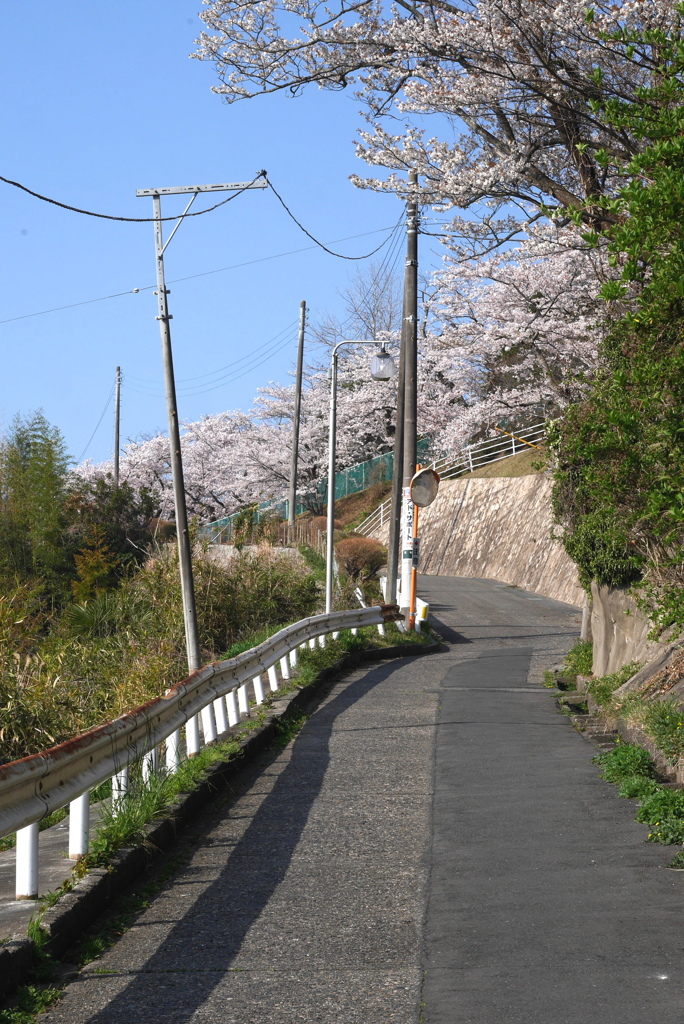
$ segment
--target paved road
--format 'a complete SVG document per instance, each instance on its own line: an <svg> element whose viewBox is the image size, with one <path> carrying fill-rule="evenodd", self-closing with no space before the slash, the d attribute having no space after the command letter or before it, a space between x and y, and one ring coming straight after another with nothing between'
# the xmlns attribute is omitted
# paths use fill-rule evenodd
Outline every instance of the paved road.
<svg viewBox="0 0 684 1024"><path fill-rule="evenodd" d="M577 610L491 581L424 578L421 585L450 644L445 653L359 670L336 685L293 743L243 779L234 799L216 807L199 824L185 864L113 949L81 972L45 1024L381 1024L640 1024L681 1018L682 959L682 874L664 870L669 851L644 843L645 829L633 822L633 803L619 800L591 765L592 748L555 709L551 694L538 686L543 669L557 662L579 633Z"/></svg>

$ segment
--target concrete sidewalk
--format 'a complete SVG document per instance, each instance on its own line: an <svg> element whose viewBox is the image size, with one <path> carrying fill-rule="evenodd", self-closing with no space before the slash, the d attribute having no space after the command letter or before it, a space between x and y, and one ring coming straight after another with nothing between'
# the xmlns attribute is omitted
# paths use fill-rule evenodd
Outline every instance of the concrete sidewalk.
<svg viewBox="0 0 684 1024"><path fill-rule="evenodd" d="M634 806L597 778L590 744L557 712L551 694L539 686L542 670L558 661L580 632L578 610L489 581L423 578L421 587L450 643L445 653L361 669L337 683L293 742L242 778L238 792L199 821L184 866L109 952L81 972L45 1019L47 1024L304 1024L516 1024L648 1024L660 1014L676 1020L681 982L680 912L682 875L664 870L670 851L644 843L645 829L633 822Z"/></svg>

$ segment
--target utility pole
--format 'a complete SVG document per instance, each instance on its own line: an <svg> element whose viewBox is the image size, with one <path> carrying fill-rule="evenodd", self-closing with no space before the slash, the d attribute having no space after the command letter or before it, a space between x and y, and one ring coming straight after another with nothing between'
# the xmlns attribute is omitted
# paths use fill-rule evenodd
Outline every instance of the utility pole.
<svg viewBox="0 0 684 1024"><path fill-rule="evenodd" d="M418 231L419 223L418 204L409 198L407 205L407 253L405 271L402 337L403 341L404 385L404 419L402 489L402 520L401 541L402 547L401 570L401 606L408 609L410 598L413 540L413 504L410 497L410 483L416 470L417 450L417 334L418 312ZM411 169L408 180L409 186L417 184L417 172Z"/></svg>
<svg viewBox="0 0 684 1024"><path fill-rule="evenodd" d="M115 420L114 443L114 482L115 488L119 488L120 434L121 386L121 369L118 365L116 368L115 389Z"/></svg>
<svg viewBox="0 0 684 1024"><path fill-rule="evenodd" d="M288 526L294 526L296 512L298 456L300 421L304 343L307 307L304 299L300 305L300 313L296 378L294 415L293 424L291 462L288 509Z"/></svg>
<svg viewBox="0 0 684 1024"><path fill-rule="evenodd" d="M168 290L165 285L164 252L199 193L223 191L243 191L247 189L267 187L267 183L261 176L252 182L136 190L136 197L151 197L153 201L158 310L165 381L172 477L188 668L190 674L201 668L201 657L192 564L192 554L187 515L170 327L171 315L168 308ZM163 239L161 203L161 195L184 194L191 197L165 243ZM213 707L209 705L202 714L205 743L213 742L217 735ZM199 733L195 716L186 723L187 754L195 754L199 749Z"/></svg>
<svg viewBox="0 0 684 1024"><path fill-rule="evenodd" d="M393 469L388 548L388 571L385 598L388 603L395 603L397 595L397 583L399 564L399 550L401 534L401 523L403 468L405 373L406 366L405 349L405 307L402 319L400 358L395 421L395 432L393 456Z"/></svg>

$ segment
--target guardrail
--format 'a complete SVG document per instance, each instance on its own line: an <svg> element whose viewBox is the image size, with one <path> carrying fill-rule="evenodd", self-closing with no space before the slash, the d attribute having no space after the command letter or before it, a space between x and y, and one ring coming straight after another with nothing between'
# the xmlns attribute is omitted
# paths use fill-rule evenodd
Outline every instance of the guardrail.
<svg viewBox="0 0 684 1024"><path fill-rule="evenodd" d="M143 778L150 778L163 754L167 772L176 771L182 761L182 728L185 732L185 750L189 756L250 714L250 685L255 705L264 703L264 674L273 693L279 689L278 667L282 680L290 680L290 670L297 666L297 650L308 643L310 647L325 646L325 635L376 624L381 630L385 623L402 618L396 605L386 605L313 616L281 630L264 643L229 660L209 665L178 683L162 697L158 697L119 718L47 750L0 767L0 837L16 832L16 899L30 899L38 896L39 842L39 820L69 803L69 858L79 859L88 853L90 790L111 778L114 811L127 792L129 766L142 760ZM203 720L201 737L198 715Z"/></svg>
<svg viewBox="0 0 684 1024"><path fill-rule="evenodd" d="M545 438L545 424L541 423L527 428L522 428L503 438L495 437L467 447L456 457L448 456L430 463L429 468L435 469L439 474L441 479L453 479L471 472L483 465L510 457L538 444ZM389 520L392 498L388 498L356 528L355 532L367 536L379 529Z"/></svg>

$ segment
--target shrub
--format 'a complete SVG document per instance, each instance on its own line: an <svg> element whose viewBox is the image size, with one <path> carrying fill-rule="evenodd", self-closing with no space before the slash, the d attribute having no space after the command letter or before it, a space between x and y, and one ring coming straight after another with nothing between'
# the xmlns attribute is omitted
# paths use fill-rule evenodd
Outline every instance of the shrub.
<svg viewBox="0 0 684 1024"><path fill-rule="evenodd" d="M377 540L360 536L352 536L339 541L335 546L335 550L339 564L343 567L344 571L354 580L371 578L376 574L380 567L386 563L387 555L386 548Z"/></svg>
<svg viewBox="0 0 684 1024"><path fill-rule="evenodd" d="M327 533L327 516L315 516L310 522L312 527L321 533ZM342 524L340 520L334 518L334 529L338 530L342 528Z"/></svg>

